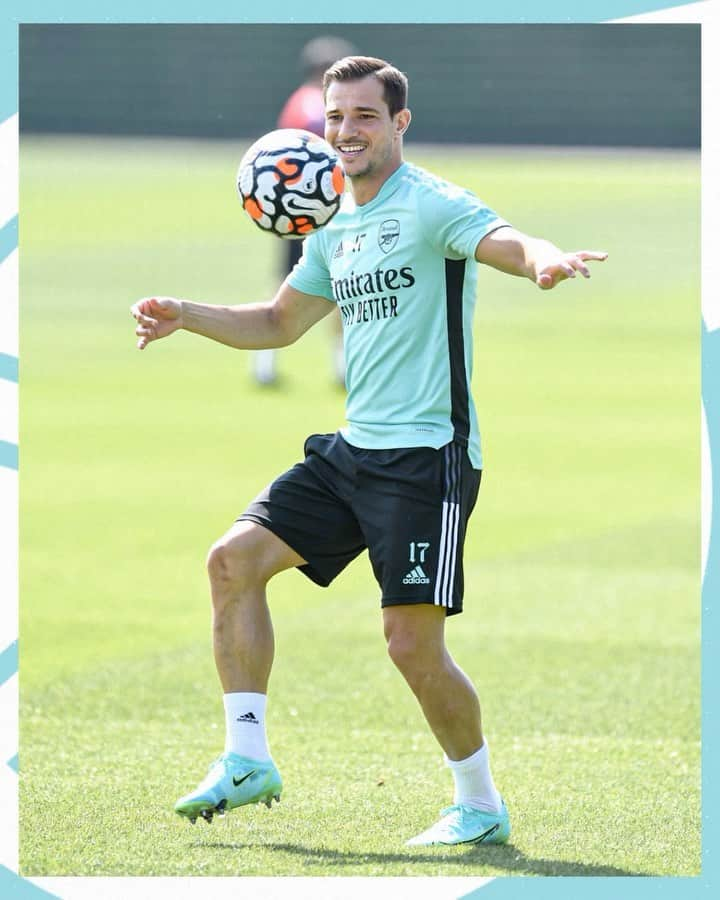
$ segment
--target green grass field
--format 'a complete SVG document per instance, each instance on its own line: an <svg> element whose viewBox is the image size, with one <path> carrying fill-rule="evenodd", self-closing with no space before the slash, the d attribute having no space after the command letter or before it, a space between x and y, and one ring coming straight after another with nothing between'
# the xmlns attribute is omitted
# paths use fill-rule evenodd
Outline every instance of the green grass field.
<svg viewBox="0 0 720 900"><path fill-rule="evenodd" d="M138 297L160 292L221 303L260 299L272 292L276 244L245 221L233 192L241 144L25 138L21 147L21 463L20 784L21 872L26 875L694 875L700 869L699 594L699 168L697 156L680 154L408 149L408 158L474 190L517 226L572 248L608 249L611 258L588 283L577 281L550 293L491 271L481 273L474 388L483 432L486 470L466 549L466 613L448 623L449 648L479 687L496 780L512 811L514 834L508 847L410 850L403 840L429 824L451 797L451 781L419 710L385 653L377 588L365 555L324 592L293 571L276 579L271 596L278 645L269 709L270 746L287 784L280 807L238 810L214 825L190 827L171 810L176 797L195 785L223 744L222 704L211 656L205 550L264 484L299 458L306 435L342 424L342 395L332 387L325 322L282 355L283 390L261 390L249 382L248 356L183 333L138 354L128 307Z"/></svg>

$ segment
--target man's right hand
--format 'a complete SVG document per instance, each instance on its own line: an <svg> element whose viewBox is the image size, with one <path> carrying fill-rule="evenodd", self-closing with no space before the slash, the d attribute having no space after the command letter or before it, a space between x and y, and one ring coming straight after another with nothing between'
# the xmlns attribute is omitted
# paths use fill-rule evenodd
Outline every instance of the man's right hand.
<svg viewBox="0 0 720 900"><path fill-rule="evenodd" d="M182 327L182 302L170 297L151 297L141 299L131 307L131 313L138 323L135 332L138 337L137 348L142 350L152 341L168 336Z"/></svg>

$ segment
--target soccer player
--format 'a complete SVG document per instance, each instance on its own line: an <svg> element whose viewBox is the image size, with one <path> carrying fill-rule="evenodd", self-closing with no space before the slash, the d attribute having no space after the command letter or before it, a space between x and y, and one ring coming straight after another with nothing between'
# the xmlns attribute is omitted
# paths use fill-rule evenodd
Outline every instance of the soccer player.
<svg viewBox="0 0 720 900"><path fill-rule="evenodd" d="M265 728L266 696L273 655L273 631L265 593L269 579L293 566L324 587L366 547L382 594L382 612L389 655L413 691L454 778L454 801L430 828L407 842L411 845L506 842L510 833L509 814L492 778L476 690L445 648L444 620L463 611L463 537L479 490L482 462L477 418L469 386L472 369L472 319L479 263L528 279L544 291L579 275L589 278L588 262L605 260L606 252L564 252L551 243L522 234L471 194L403 161L403 137L410 124L406 76L383 60L351 56L332 65L324 75L326 138L340 154L353 189L330 224L306 240L302 259L270 302L233 306L217 306L166 297L145 298L133 306L139 349L182 328L239 349L288 345L338 305L343 319L347 365L347 426L336 434L311 436L305 443L305 458L266 488L209 551L208 566L212 598L214 656L225 698L226 748L197 788L176 803L176 811L190 819L280 796L282 781L269 753Z"/></svg>
<svg viewBox="0 0 720 900"><path fill-rule="evenodd" d="M354 54L355 50L349 42L339 37L321 35L308 42L301 51L300 60L305 76L303 83L287 98L278 120L278 129L303 129L323 136L325 121L322 81L324 73L335 61ZM277 368L276 351L273 347L255 351L253 355L253 371L255 379L260 385L273 385L277 380ZM330 319L332 338L332 363L335 382L340 386L345 385L345 363L341 321L337 311ZM302 240L286 240L281 242L283 278L290 273L300 258L302 251Z"/></svg>

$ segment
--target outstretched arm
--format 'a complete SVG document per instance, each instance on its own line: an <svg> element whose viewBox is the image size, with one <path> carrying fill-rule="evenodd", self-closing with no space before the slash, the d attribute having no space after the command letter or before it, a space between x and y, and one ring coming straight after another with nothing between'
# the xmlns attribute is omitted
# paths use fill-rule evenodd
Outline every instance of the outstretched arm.
<svg viewBox="0 0 720 900"><path fill-rule="evenodd" d="M168 336L178 330L183 329L239 349L260 349L286 346L294 342L314 324L333 310L334 304L322 297L305 294L294 289L284 282L273 301L234 306L219 306L160 296L145 298L135 303L130 310L136 321L137 348L142 350L151 342Z"/></svg>
<svg viewBox="0 0 720 900"><path fill-rule="evenodd" d="M590 271L586 263L590 261L604 261L608 254L603 251L583 251L565 252L548 241L531 237L510 227L505 226L494 231L484 237L476 248L475 257L478 262L486 264L506 273L529 278L540 288L546 290L551 289L564 280L575 277L578 272L586 278L590 278Z"/></svg>

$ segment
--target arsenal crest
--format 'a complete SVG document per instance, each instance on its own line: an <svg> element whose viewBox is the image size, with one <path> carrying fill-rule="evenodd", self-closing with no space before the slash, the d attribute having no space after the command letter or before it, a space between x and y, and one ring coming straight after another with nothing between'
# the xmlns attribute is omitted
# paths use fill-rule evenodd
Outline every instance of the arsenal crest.
<svg viewBox="0 0 720 900"><path fill-rule="evenodd" d="M399 236L399 221L394 219L387 219L380 225L378 235L378 242L381 250L387 254L394 248L397 243Z"/></svg>

